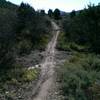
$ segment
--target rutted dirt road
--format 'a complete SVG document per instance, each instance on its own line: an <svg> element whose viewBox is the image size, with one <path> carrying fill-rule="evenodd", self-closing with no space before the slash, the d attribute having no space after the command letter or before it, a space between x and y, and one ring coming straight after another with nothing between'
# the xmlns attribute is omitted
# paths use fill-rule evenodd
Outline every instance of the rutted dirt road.
<svg viewBox="0 0 100 100"><path fill-rule="evenodd" d="M54 57L55 55L55 49L57 41L57 37L58 37L60 30L59 32L59 27L53 22L52 22L54 34L52 39L48 44L47 48L45 52L45 58L42 64L41 65L41 74L40 79L33 93L37 91L35 90L39 90L37 92L37 96L36 94L34 98L33 96L33 100L49 100L47 99L49 90L50 89L53 82L54 69L55 65Z"/></svg>

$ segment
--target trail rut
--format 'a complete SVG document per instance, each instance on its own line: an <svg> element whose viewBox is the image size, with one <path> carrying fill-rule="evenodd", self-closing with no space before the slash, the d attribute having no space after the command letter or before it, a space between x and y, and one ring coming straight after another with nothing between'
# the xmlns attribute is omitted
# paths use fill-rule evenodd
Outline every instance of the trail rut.
<svg viewBox="0 0 100 100"><path fill-rule="evenodd" d="M34 91L36 92L36 90L38 90L37 93L33 99L34 100L49 100L47 99L49 90L50 89L53 82L54 69L55 65L54 56L55 58L55 49L57 41L57 40L59 33L59 27L53 22L52 22L54 34L53 37L50 42L49 42L45 52L45 58L42 64L41 65L41 74L39 82L38 82L36 87ZM39 86L39 90L38 88Z"/></svg>

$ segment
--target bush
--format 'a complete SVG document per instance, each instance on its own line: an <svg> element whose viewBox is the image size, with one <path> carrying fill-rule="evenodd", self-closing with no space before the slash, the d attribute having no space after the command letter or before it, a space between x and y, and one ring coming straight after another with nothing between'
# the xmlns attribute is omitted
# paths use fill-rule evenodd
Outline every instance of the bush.
<svg viewBox="0 0 100 100"><path fill-rule="evenodd" d="M33 81L38 78L39 74L39 69L34 69L36 68L32 69L28 70L28 69L23 68L23 66L17 64L16 66L15 64L15 68L14 66L11 70L11 68L7 70L4 72L0 72L0 75L2 75L2 77L0 77L0 84L5 84L5 85L9 84L16 85L22 84L26 82L30 82Z"/></svg>
<svg viewBox="0 0 100 100"><path fill-rule="evenodd" d="M78 43L72 42L66 39L65 33L61 33L58 39L57 49L67 51L76 51L83 52L87 52L90 46L88 45L76 44Z"/></svg>
<svg viewBox="0 0 100 100"><path fill-rule="evenodd" d="M98 95L100 92L99 86L100 87L98 84L99 84L100 76L100 69L97 68L100 68L100 60L99 58L93 55L83 55L83 54L79 56L76 55L67 61L65 63L62 67L63 68L58 69L58 75L57 75L59 79L59 83L61 84L61 88L62 92L65 97L65 100L67 99L70 100L99 100L100 98L100 96ZM90 62L91 63L88 63L88 59ZM93 60L90 61L90 59L91 59ZM95 57L95 59L93 58ZM97 88L98 85L98 89ZM97 66L99 67L96 67Z"/></svg>
<svg viewBox="0 0 100 100"><path fill-rule="evenodd" d="M89 45L91 49L88 49L96 53L100 53L100 27L99 29L100 25L100 5L98 4L97 6L91 5L88 6L88 8L80 11L76 12L76 15L72 16L74 17L68 18L68 15L66 18L63 22L63 28L65 32L65 36L67 41L74 42L78 44L85 45L89 44L87 45ZM72 15L72 13L69 14Z"/></svg>
<svg viewBox="0 0 100 100"><path fill-rule="evenodd" d="M84 60L82 63L82 65L84 69L89 71L94 70L98 72L99 70L100 72L100 59L99 59L95 56L93 55L91 55L85 59Z"/></svg>
<svg viewBox="0 0 100 100"><path fill-rule="evenodd" d="M23 81L29 82L36 79L39 74L39 73L38 69L33 69L29 70L25 70L23 73L22 78Z"/></svg>

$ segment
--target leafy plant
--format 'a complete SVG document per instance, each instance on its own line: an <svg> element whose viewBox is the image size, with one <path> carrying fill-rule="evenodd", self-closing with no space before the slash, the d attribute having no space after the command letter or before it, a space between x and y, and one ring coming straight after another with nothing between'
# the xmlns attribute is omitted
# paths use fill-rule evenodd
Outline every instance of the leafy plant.
<svg viewBox="0 0 100 100"><path fill-rule="evenodd" d="M61 85L62 94L65 96L65 100L67 99L70 100L98 100L100 99L99 94L100 92L98 83L100 78L100 69L97 68L100 68L100 63L99 61L100 59L96 56L88 54L87 55L83 54L82 55L77 54L75 55L70 59L65 62L63 66L59 69L58 70L58 75L57 73L58 79L58 81ZM98 90L97 88L98 85ZM96 67L97 66L99 67Z"/></svg>

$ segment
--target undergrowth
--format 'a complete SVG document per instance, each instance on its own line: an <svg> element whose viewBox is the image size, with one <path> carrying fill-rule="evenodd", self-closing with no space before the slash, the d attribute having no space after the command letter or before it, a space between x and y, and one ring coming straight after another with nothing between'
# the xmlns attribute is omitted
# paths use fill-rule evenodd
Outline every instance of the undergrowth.
<svg viewBox="0 0 100 100"><path fill-rule="evenodd" d="M92 54L75 53L69 60L65 60L67 61L59 68L58 69L58 75L57 73L58 79L59 84L60 82L61 88L60 88L62 91L62 95L64 95L65 99L66 100L100 100L100 56L99 56Z"/></svg>
<svg viewBox="0 0 100 100"><path fill-rule="evenodd" d="M6 91L8 90L6 90L9 85L16 86L22 86L22 85L33 81L37 79L38 79L39 74L40 70L36 68L28 70L28 69L23 67L19 65L16 65L16 67L11 69L6 70L8 71L2 71L4 70L0 71L1 78L0 76L0 92Z"/></svg>
<svg viewBox="0 0 100 100"><path fill-rule="evenodd" d="M87 52L90 47L87 43L87 45L82 45L71 41L67 41L69 40L65 38L65 33L61 32L63 33L60 33L60 37L59 35L58 40L57 49L67 51L74 51L83 52Z"/></svg>

